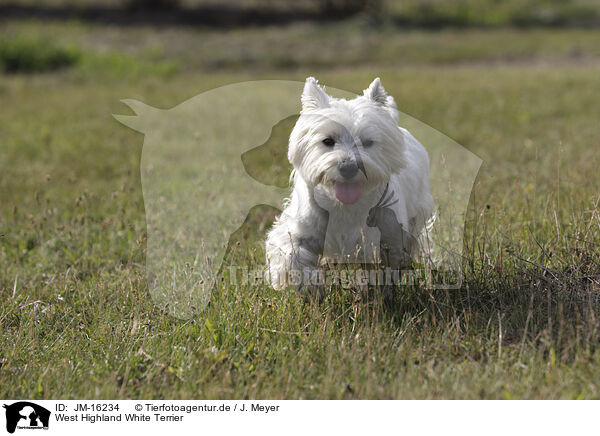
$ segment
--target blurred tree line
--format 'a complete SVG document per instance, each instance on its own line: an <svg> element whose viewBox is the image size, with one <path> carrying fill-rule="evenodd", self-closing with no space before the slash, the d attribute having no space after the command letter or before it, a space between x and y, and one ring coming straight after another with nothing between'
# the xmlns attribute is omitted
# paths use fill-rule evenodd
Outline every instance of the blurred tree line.
<svg viewBox="0 0 600 436"><path fill-rule="evenodd" d="M342 19L359 14L372 18L371 23L385 22L408 27L477 26L579 26L600 27L600 0L594 0L0 0L0 19L12 16L58 16L72 18L93 19L99 15L112 13L111 19L119 13L131 12L138 16L145 15L170 15L172 24L181 23L210 25L233 24L238 25L287 23L297 20L321 20ZM127 19L124 17L116 17L117 21Z"/></svg>
<svg viewBox="0 0 600 436"><path fill-rule="evenodd" d="M125 8L132 9L144 9L148 10L173 9L188 6L208 5L213 6L221 5L226 6L247 6L269 8L286 8L295 9L300 8L315 9L325 13L355 13L371 9L381 9L384 0L311 0L289 1L284 0L244 1L243 0L218 2L214 1L194 1L172 0L123 0Z"/></svg>

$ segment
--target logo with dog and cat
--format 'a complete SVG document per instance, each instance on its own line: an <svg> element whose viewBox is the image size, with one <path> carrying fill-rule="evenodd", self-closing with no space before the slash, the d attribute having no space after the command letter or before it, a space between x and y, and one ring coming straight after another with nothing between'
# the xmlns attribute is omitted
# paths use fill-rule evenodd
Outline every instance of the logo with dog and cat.
<svg viewBox="0 0 600 436"><path fill-rule="evenodd" d="M159 109L135 100L122 100L135 114L113 116L123 124L144 135L140 166L147 225L146 274L151 295L156 305L178 318L189 318L202 311L227 271L253 269L245 260L262 256L264 268L264 236L291 200L290 178L296 171L288 161L288 141L302 109L303 82L270 80L237 83L206 91L170 109ZM424 271L448 271L449 282L428 283L431 287L460 288L462 281L462 257L464 224L471 191L482 161L479 157L435 129L399 111L397 123L411 133L427 150L429 162L429 188L435 204L435 222L426 228L423 255L413 263ZM383 183L373 195L372 205L364 211L362 230L378 248L381 235L390 229L399 229L390 241L411 237L401 231L403 222L395 211L399 194L398 187ZM327 253L329 240L336 242L337 234L329 238L332 229L339 229L345 221L338 208L328 206L329 224L324 242L308 237L298 241L309 251ZM334 193L340 202L351 202L359 193L349 184L340 184ZM236 260L236 247L244 247L249 239L246 234L258 234L252 249ZM327 93L335 98L352 99L356 94L327 87ZM364 171L359 152L355 160L357 169ZM357 204L368 195L365 190ZM338 232L342 238L347 232ZM371 179L371 172L364 175Z"/></svg>
<svg viewBox="0 0 600 436"><path fill-rule="evenodd" d="M9 405L4 405L6 420L6 429L8 433L14 433L16 429L23 430L37 430L42 429L47 430L49 427L49 423L51 412L47 409L35 403L24 401L20 401Z"/></svg>

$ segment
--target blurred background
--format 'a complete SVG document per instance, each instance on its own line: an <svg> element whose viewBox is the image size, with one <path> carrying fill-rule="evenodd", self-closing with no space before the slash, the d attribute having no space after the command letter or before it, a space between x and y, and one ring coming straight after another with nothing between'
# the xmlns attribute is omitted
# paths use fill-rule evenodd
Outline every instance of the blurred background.
<svg viewBox="0 0 600 436"><path fill-rule="evenodd" d="M403 0L223 0L1 0L0 5L0 68L9 73L45 72L71 68L83 73L116 76L128 76L145 73L161 76L193 72L237 71L249 74L267 70L291 71L351 67L393 68L424 64L443 65L466 63L559 61L578 62L595 59L600 52L596 30L600 22L600 3L593 0Z"/></svg>

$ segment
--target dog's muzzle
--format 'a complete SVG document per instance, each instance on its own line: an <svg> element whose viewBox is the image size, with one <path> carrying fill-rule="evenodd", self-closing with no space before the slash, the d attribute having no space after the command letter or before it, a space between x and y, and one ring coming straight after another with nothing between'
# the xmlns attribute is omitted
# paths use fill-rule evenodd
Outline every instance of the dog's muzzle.
<svg viewBox="0 0 600 436"><path fill-rule="evenodd" d="M346 160L338 163L338 169L342 177L348 180L352 179L358 172L359 168L356 162L350 160Z"/></svg>

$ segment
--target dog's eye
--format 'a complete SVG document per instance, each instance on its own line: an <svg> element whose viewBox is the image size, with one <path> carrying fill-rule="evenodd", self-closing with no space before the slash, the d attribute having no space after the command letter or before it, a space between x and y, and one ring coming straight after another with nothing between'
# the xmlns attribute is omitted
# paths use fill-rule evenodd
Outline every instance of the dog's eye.
<svg viewBox="0 0 600 436"><path fill-rule="evenodd" d="M362 143L363 147L367 148L373 145L374 141L372 140L363 140Z"/></svg>
<svg viewBox="0 0 600 436"><path fill-rule="evenodd" d="M335 140L329 136L322 141L324 145L329 146L333 146L335 144Z"/></svg>

